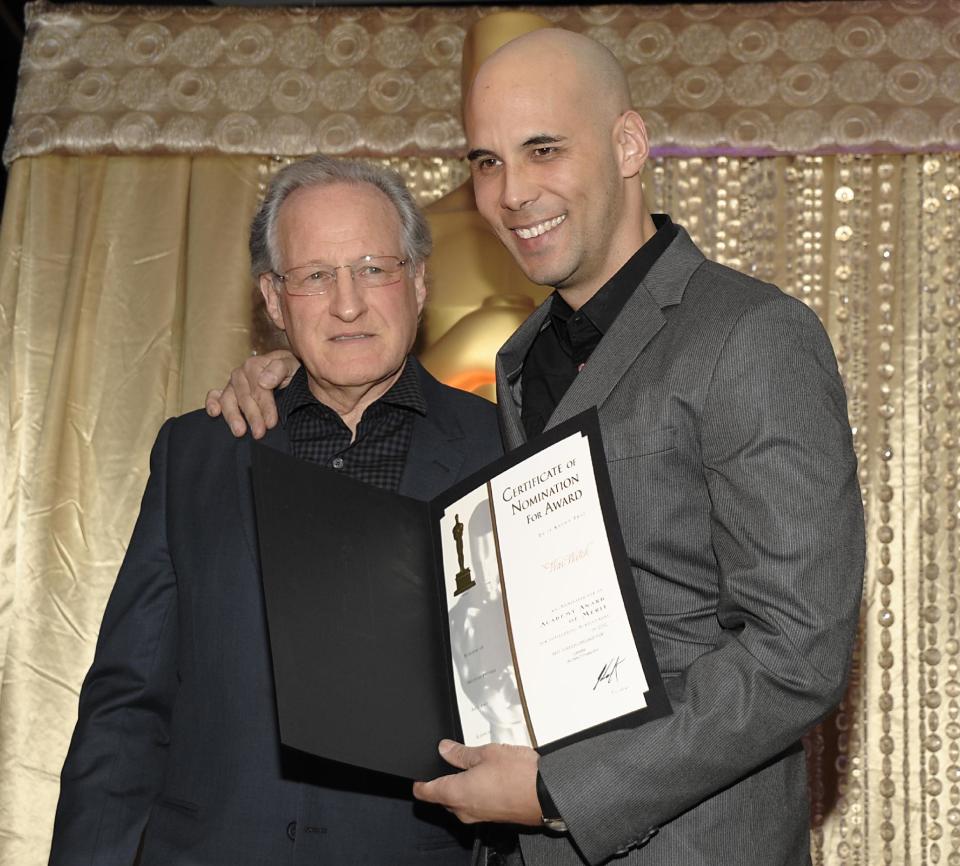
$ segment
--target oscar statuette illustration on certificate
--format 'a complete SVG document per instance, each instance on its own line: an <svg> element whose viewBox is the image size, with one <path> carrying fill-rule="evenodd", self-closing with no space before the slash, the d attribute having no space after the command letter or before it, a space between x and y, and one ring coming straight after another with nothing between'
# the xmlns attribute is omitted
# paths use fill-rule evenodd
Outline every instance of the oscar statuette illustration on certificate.
<svg viewBox="0 0 960 866"><path fill-rule="evenodd" d="M476 585L472 578L471 569L464 566L464 558L463 539L464 527L459 519L459 515L455 515L455 522L452 531L456 546L459 569L456 575L456 587L454 595L459 595Z"/></svg>
<svg viewBox="0 0 960 866"><path fill-rule="evenodd" d="M282 742L287 746L343 762L416 779L451 771L436 754L436 742L446 736L474 746L492 742L531 745L543 753L602 731L638 725L671 712L650 643L616 517L595 409L553 428L427 503L384 491L260 445L254 445L252 467L262 571Z"/></svg>

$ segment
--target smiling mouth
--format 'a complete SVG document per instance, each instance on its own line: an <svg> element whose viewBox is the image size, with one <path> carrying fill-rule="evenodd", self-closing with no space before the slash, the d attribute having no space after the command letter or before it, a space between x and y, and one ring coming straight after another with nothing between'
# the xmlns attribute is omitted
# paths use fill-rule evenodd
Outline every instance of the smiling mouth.
<svg viewBox="0 0 960 866"><path fill-rule="evenodd" d="M535 225L526 227L511 229L522 239L531 239L542 235L554 229L562 223L566 218L566 213L562 215L549 219Z"/></svg>

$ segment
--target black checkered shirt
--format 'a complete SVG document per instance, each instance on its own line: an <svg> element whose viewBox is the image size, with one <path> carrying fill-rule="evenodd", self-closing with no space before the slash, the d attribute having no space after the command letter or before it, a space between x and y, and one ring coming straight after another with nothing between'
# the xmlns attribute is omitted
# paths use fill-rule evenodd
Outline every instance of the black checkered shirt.
<svg viewBox="0 0 960 866"><path fill-rule="evenodd" d="M287 387L277 394L277 404L280 421L288 436L294 456L343 472L356 479L395 492L399 488L412 435L415 414L426 415L427 407L414 365L407 363L398 379L384 395L366 408L357 427L356 438L351 444L351 431L336 412L316 399L309 389L306 371L302 365Z"/></svg>

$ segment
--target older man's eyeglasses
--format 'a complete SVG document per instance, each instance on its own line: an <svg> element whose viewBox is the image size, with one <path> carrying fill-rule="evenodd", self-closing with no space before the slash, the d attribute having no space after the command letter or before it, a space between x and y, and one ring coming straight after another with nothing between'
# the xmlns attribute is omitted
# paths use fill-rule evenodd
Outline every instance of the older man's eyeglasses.
<svg viewBox="0 0 960 866"><path fill-rule="evenodd" d="M323 295L337 284L337 271L348 268L355 286L365 288L384 287L398 282L407 260L392 256L371 256L367 255L349 264L337 266L318 263L309 264L292 268L282 274L272 273L273 278L282 285L288 294L297 296L308 295Z"/></svg>

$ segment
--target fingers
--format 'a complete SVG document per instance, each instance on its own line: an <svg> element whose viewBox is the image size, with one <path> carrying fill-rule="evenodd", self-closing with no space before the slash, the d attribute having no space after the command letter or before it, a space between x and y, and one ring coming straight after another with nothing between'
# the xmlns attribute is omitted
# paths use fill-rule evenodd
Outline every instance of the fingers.
<svg viewBox="0 0 960 866"><path fill-rule="evenodd" d="M271 390L283 384L286 377L286 368L282 360L278 359L273 359L263 367L255 383L256 386Z"/></svg>
<svg viewBox="0 0 960 866"><path fill-rule="evenodd" d="M276 350L262 357L270 360L261 373L257 384L264 388L272 390L278 387L286 387L300 366L299 361L288 350Z"/></svg>
<svg viewBox="0 0 960 866"><path fill-rule="evenodd" d="M462 773L440 777L428 782L414 782L413 793L417 799L441 805L454 814L463 823L474 823L478 820L465 807L464 797L466 780ZM453 740L443 739L438 746L438 751L446 762L459 769L465 770L481 762L481 749L468 747Z"/></svg>
<svg viewBox="0 0 960 866"><path fill-rule="evenodd" d="M413 787L414 797L422 801L441 805L457 817L462 823L469 824L479 821L465 807L462 801L462 778L458 773L449 776L441 777L428 782L414 782Z"/></svg>
<svg viewBox="0 0 960 866"><path fill-rule="evenodd" d="M225 401L221 398L223 415L235 433L238 425L243 423L244 418L254 438L258 439L263 437L267 429L260 403L257 398L256 393L258 386L250 383L256 383L262 370L269 362L259 355L247 359L242 366L233 370L230 376L230 383L223 396L231 391L236 403L236 414L243 417L236 417L229 412ZM272 392L267 391L270 402L273 402Z"/></svg>
<svg viewBox="0 0 960 866"><path fill-rule="evenodd" d="M275 388L287 386L300 365L296 358L287 350L277 350L264 355L254 355L247 359L242 366L231 371L229 382L223 390L209 390L205 403L206 412L212 417L222 416L235 436L240 437L246 432L248 425L254 438L261 439L268 429L275 427L279 420L273 392Z"/></svg>
<svg viewBox="0 0 960 866"><path fill-rule="evenodd" d="M224 420L229 426L234 436L239 437L245 433L247 428L241 411L239 407L235 390L232 381L221 391L219 398L219 410Z"/></svg>
<svg viewBox="0 0 960 866"><path fill-rule="evenodd" d="M413 784L413 794L416 799L426 802L437 803L442 802L438 795L437 788L437 784L442 781L442 777L428 782L416 781Z"/></svg>
<svg viewBox="0 0 960 866"><path fill-rule="evenodd" d="M452 810L450 802L444 796L448 789L450 780L457 777L453 776L442 776L428 782L415 782L413 788L414 796L428 802L441 803ZM466 765L463 761L462 751L468 749L464 745L448 739L442 739L438 745L438 751L447 763L460 769L466 769Z"/></svg>
<svg viewBox="0 0 960 866"><path fill-rule="evenodd" d="M212 389L206 394L205 405L205 409L208 415L215 418L221 414L220 398L222 394L222 389Z"/></svg>
<svg viewBox="0 0 960 866"><path fill-rule="evenodd" d="M440 753L448 763L463 770L428 782L416 782L413 787L414 796L419 799L442 805L454 814L464 823L487 821L539 826L541 812L536 793L536 779L539 757L533 748L490 744L478 747L467 747L451 740L442 740L439 746Z"/></svg>
<svg viewBox="0 0 960 866"><path fill-rule="evenodd" d="M266 430L275 427L279 420L274 394L274 389L287 386L301 364L288 350L276 350L265 355L251 357L242 365L243 376L237 375L237 399L249 425L253 436L258 439L265 435Z"/></svg>
<svg viewBox="0 0 960 866"><path fill-rule="evenodd" d="M252 379L251 395L259 408L264 424L266 428L273 428L279 421L276 404L273 393L276 388L287 386L300 365L293 356L284 351L280 357L264 356L264 359L271 358L260 371L256 379Z"/></svg>

